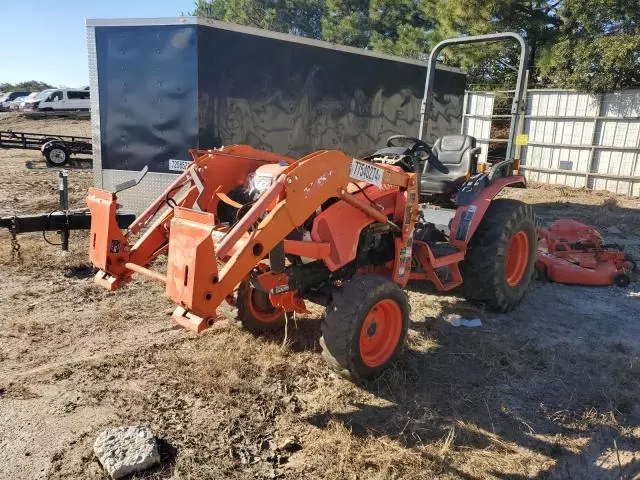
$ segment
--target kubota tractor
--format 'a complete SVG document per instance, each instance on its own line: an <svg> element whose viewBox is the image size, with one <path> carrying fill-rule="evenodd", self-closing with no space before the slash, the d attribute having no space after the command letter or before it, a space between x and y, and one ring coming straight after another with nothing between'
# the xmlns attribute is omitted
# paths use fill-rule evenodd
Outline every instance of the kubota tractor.
<svg viewBox="0 0 640 480"><path fill-rule="evenodd" d="M521 202L494 198L506 186L525 187L525 177L513 174L513 160L504 160L485 172L477 172L477 150L473 136L456 135L439 138L432 147L420 139L403 136L390 137L388 147L360 160L338 151L317 151L298 160L238 144L214 150L192 151L193 163L125 232L116 225L116 194L96 188L89 189L88 203L91 211L90 259L99 270L95 281L113 291L130 281L135 272L165 283L166 295L177 304L172 319L182 326L200 332L216 322L222 302L236 306L239 320L250 330L281 329L288 314L306 312L306 300L326 306L321 342L324 356L332 367L357 379L371 378L390 364L402 350L409 325L409 303L404 290L408 282L429 280L441 291L461 286L466 297L484 302L489 308L507 312L520 302L530 281L535 261L537 235L532 209ZM164 252L168 254L166 273L151 270L152 261Z"/></svg>

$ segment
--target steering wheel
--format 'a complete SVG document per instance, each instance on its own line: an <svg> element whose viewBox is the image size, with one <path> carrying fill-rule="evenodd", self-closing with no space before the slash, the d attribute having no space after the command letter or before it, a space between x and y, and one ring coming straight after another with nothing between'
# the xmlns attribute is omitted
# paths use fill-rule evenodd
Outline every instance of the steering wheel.
<svg viewBox="0 0 640 480"><path fill-rule="evenodd" d="M399 140L402 141L413 142L409 152L412 156L417 152L421 151L431 155L431 146L425 142L417 138L409 136L403 135L394 135L389 137L387 141L387 147L395 147L394 142Z"/></svg>

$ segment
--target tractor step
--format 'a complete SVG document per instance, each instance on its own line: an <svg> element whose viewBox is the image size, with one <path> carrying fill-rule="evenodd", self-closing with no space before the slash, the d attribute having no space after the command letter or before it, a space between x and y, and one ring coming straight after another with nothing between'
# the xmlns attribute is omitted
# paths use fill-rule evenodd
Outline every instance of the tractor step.
<svg viewBox="0 0 640 480"><path fill-rule="evenodd" d="M459 262L463 261L465 253L456 247L444 242L434 242L428 243L416 241L413 248L414 254L412 279L417 280L428 280L435 284L438 289L446 291L450 290L458 286L462 283L462 278L458 266Z"/></svg>
<svg viewBox="0 0 640 480"><path fill-rule="evenodd" d="M431 243L428 243L435 258L440 258L460 252L458 248L446 242L435 242Z"/></svg>

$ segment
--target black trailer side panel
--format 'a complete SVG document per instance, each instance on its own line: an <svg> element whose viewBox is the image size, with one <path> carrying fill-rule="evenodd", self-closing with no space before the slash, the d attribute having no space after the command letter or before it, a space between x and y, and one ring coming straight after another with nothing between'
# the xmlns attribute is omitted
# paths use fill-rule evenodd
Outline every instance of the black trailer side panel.
<svg viewBox="0 0 640 480"><path fill-rule="evenodd" d="M99 83L99 99L101 158L102 169L127 170L140 170L148 163L151 171L167 172L169 158L188 159L188 149L198 146L197 25L151 25L142 27L138 26L96 27L95 34Z"/></svg>
<svg viewBox="0 0 640 480"><path fill-rule="evenodd" d="M280 152L296 157L321 149L339 149L355 156L366 154L380 147L387 137L399 133L417 136L420 122L420 103L422 98L426 68L420 65L286 41L201 26L198 32L198 63L200 122L200 145L208 147L225 144L244 143L263 149ZM449 71L439 71L435 113L432 135L459 131L465 75Z"/></svg>
<svg viewBox="0 0 640 480"><path fill-rule="evenodd" d="M189 160L189 148L213 148L224 144L243 143L296 157L321 149L339 149L357 157L381 147L388 136L398 133L417 136L426 69L422 64L346 49L322 42L305 42L290 36L282 38L267 32L218 23L212 25L200 19L189 18L174 24L136 24L136 19L107 22L92 27L95 39L95 66L98 81L91 85L97 90L99 125L93 137L101 147L95 152L94 166L97 170L97 183L109 188L129 178L124 173L141 170L147 164L152 173L177 173L169 169L169 159ZM435 97L427 138L460 131L465 75L449 70L440 70L436 76ZM171 178L148 176L149 191L161 191Z"/></svg>
<svg viewBox="0 0 640 480"><path fill-rule="evenodd" d="M460 72L438 68L434 83L434 100L428 111L429 121L424 139L431 144L442 135L451 134L460 134L462 125L463 107L466 84L466 75ZM419 116L412 125L413 129L407 135L417 135L420 123ZM424 87L420 91L420 98L414 101L422 102ZM423 72L426 78L426 67Z"/></svg>

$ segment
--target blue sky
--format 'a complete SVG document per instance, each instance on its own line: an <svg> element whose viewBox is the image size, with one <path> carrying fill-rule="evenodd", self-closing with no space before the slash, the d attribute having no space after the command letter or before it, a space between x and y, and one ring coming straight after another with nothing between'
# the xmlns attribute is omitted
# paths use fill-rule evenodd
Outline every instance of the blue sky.
<svg viewBox="0 0 640 480"><path fill-rule="evenodd" d="M72 87L88 84L88 66L86 45L85 18L173 17L193 10L194 0L0 0L0 49L3 53L0 59L0 83L7 82L13 83L30 80L44 81L56 86L61 85Z"/></svg>

